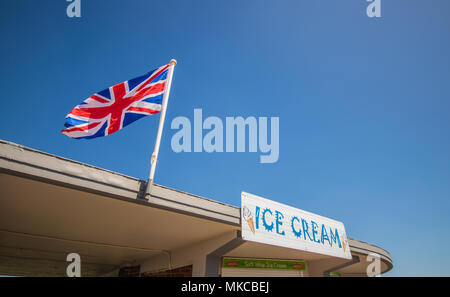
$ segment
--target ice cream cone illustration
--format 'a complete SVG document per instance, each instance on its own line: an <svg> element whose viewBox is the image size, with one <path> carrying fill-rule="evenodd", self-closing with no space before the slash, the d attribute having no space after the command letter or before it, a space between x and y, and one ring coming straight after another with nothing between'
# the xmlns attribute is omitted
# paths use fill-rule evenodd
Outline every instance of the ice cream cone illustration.
<svg viewBox="0 0 450 297"><path fill-rule="evenodd" d="M347 239L346 241L345 236L342 236L341 239L343 247L344 252L346 252L347 243Z"/></svg>
<svg viewBox="0 0 450 297"><path fill-rule="evenodd" d="M254 222L253 224L253 219L252 217L248 219L247 222L250 227L252 232L255 233Z"/></svg>
<svg viewBox="0 0 450 297"><path fill-rule="evenodd" d="M252 232L255 234L255 229L253 220L253 216L250 210L245 206L244 205L243 212L243 218L248 224Z"/></svg>

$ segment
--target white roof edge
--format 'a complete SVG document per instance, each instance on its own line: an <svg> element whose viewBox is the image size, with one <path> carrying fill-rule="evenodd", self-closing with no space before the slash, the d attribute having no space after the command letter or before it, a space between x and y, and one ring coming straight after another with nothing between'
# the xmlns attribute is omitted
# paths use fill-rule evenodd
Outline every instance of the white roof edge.
<svg viewBox="0 0 450 297"><path fill-rule="evenodd" d="M100 192L123 198L136 200L142 180L122 174L41 151L0 139L0 170L7 170L20 175L31 176L73 186L73 187ZM210 199L191 194L156 184L151 193L159 198L148 202L149 206L178 210L195 215L204 216L209 214L221 221L238 225L240 218L240 208Z"/></svg>
<svg viewBox="0 0 450 297"><path fill-rule="evenodd" d="M372 244L357 240L349 238L349 245L352 251L365 253L363 254L375 253L380 255L392 265L393 265L393 261L389 252L382 248L378 246Z"/></svg>
<svg viewBox="0 0 450 297"><path fill-rule="evenodd" d="M5 144L12 147L16 147L18 149L24 150L32 152L61 160L77 164L88 167L106 172L117 175L127 178L135 180L139 180L139 179L120 173L92 165L64 157L49 153L28 147L12 142L0 139L0 145ZM4 152L0 149L0 157L4 157Z"/></svg>
<svg viewBox="0 0 450 297"><path fill-rule="evenodd" d="M0 139L0 145L4 144L39 154L69 162L77 164L108 173L116 175L133 180L139 182L140 179L117 172L106 169L71 159L56 155L28 147L12 142ZM161 185L155 184L157 186L166 189L178 192L179 193L191 196L230 207L238 208L238 207L225 203L208 198L176 189ZM3 157L3 153L0 149L0 157Z"/></svg>

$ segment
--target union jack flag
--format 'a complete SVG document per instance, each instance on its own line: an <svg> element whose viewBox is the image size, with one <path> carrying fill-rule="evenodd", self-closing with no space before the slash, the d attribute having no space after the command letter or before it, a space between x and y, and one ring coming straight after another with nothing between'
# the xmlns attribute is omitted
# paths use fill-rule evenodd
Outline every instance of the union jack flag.
<svg viewBox="0 0 450 297"><path fill-rule="evenodd" d="M109 135L119 130L137 120L145 116L161 112L161 107L163 95L166 89L166 82L169 65L164 65L144 75L118 84L108 88L89 97L70 111L66 117L65 128L61 132L69 137L77 139L89 139Z"/></svg>

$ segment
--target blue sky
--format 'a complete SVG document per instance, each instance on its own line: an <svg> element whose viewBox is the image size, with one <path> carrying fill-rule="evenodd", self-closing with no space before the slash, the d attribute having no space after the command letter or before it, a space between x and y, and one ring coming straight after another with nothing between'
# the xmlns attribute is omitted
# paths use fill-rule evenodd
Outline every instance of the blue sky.
<svg viewBox="0 0 450 297"><path fill-rule="evenodd" d="M365 0L336 1L332 0L270 1L263 0L121 1L81 0L82 18L68 18L66 14L67 1L62 0L1 0L0 5L0 80L2 106L0 110L0 138L47 152L143 179L147 178L159 117L147 117L110 136L87 141L73 140L61 134L65 115L77 104L92 94L112 85L145 73L176 58L177 62L155 180L159 184L239 206L241 190L344 222L350 237L377 245L390 251L395 267L387 276L449 275L450 213L450 2L445 0L382 0L382 18L368 18L365 11L368 4ZM259 153L174 153L169 143L176 130L169 129L172 119L181 115L193 120L193 108L203 108L203 116L280 117L280 156L277 163L259 164Z"/></svg>

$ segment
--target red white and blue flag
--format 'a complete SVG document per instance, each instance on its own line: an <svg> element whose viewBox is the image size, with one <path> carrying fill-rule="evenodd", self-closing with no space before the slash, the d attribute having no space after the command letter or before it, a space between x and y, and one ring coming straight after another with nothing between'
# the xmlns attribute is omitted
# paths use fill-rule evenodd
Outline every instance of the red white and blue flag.
<svg viewBox="0 0 450 297"><path fill-rule="evenodd" d="M108 88L89 97L70 111L66 117L65 128L61 132L69 137L77 139L89 139L109 135L119 130L137 120L145 116L161 112L162 100L166 87L166 83L169 65L164 65L144 75L121 83Z"/></svg>

